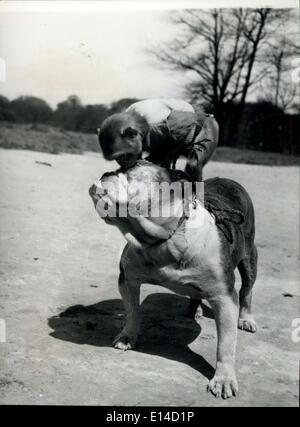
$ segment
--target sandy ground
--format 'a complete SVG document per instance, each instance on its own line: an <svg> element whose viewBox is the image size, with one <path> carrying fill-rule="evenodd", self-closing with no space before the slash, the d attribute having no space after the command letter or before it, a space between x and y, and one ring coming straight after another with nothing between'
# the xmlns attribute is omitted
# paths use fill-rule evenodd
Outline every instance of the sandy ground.
<svg viewBox="0 0 300 427"><path fill-rule="evenodd" d="M260 329L257 334L238 331L237 367L240 389L238 397L226 401L216 399L205 391L207 382L212 375L215 362L216 336L214 320L205 316L196 321L185 318L188 300L168 292L161 287L143 286L142 297L144 333L137 351L123 352L111 348L111 341L121 327L124 313L117 287L118 261L124 242L117 229L107 225L98 218L88 194L88 186L105 171L113 168L98 155L54 155L27 151L0 150L0 213L1 241L0 245L1 279L0 318L6 322L6 343L0 343L0 403L7 404L161 405L207 406L298 406L298 345L291 340L291 320L299 316L298 223L298 203L299 173L297 167L271 167L211 162L206 169L206 177L217 176L230 177L242 183L249 191L256 207L257 241L259 252L259 275L254 291L253 309ZM52 167L35 163L35 160L49 162Z"/></svg>

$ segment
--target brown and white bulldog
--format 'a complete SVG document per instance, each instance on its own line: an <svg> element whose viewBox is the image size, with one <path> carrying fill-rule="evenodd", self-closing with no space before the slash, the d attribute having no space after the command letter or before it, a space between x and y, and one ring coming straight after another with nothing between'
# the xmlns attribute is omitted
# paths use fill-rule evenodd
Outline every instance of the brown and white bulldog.
<svg viewBox="0 0 300 427"><path fill-rule="evenodd" d="M140 287L142 283L148 283L161 285L179 294L188 296L195 300L206 299L214 312L218 337L216 372L207 387L217 397L229 398L237 393L238 387L235 371L235 352L237 333L237 327L252 332L256 332L256 326L251 310L252 288L256 278L257 262L257 253L254 241L255 230L253 205L249 196L243 187L231 180L217 178L206 180L204 184L204 202L196 199L184 199L175 191L173 196L168 198L156 192L146 191L154 183L173 183L169 170L145 161L139 161L135 166L123 173L119 172L104 174L98 184L90 187L90 193L99 214L107 223L118 226L128 242L121 256L120 267L119 288L127 314L125 326L114 341L114 347L123 350L133 349L140 333L140 318L139 309ZM170 209L168 215L155 215L143 214L143 208L151 205L155 207L167 205ZM237 266L243 282L238 297L235 288L235 278L234 271Z"/></svg>

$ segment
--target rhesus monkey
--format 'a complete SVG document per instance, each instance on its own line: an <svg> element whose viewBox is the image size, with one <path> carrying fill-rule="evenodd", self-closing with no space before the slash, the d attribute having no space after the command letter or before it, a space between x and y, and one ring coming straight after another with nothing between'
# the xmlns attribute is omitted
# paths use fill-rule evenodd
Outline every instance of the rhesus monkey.
<svg viewBox="0 0 300 427"><path fill-rule="evenodd" d="M146 150L149 154L147 160L167 168L174 167L179 156L183 156L187 159L185 171L191 181L202 181L202 169L214 152L218 143L218 124L212 115L205 114L203 110L195 111L191 104L181 100L161 98L163 99L149 99L137 102L131 105L126 111L112 115L103 122L98 133L100 145L105 159L117 161L123 171L133 166Z"/></svg>

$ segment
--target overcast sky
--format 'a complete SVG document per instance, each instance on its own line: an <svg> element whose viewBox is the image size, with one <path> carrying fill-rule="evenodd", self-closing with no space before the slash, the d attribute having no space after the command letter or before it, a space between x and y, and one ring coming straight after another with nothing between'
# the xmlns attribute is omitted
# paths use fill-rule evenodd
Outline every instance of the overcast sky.
<svg viewBox="0 0 300 427"><path fill-rule="evenodd" d="M45 3L45 12L41 11L41 1L34 4L19 2L0 2L0 56L6 63L6 81L0 84L0 93L11 99L26 94L42 97L53 106L71 94L77 94L84 104L91 103L108 103L123 97L136 97L140 98L162 96L180 97L183 80L168 72L158 70L145 52L145 48L157 45L173 37L176 30L167 20L169 12L165 10L149 8L144 9L112 7L101 8L92 3L91 7L80 7L81 2L66 2L62 8L52 7L50 11Z"/></svg>
<svg viewBox="0 0 300 427"><path fill-rule="evenodd" d="M24 93L42 97L53 105L72 94L77 94L84 103L107 103L122 97L179 96L178 85L170 75L160 71L152 65L149 56L144 52L147 46L158 44L163 40L173 36L174 27L167 23L167 11L115 11L31 13L0 13L0 56L6 61L6 82L0 85L0 92L11 99Z"/></svg>

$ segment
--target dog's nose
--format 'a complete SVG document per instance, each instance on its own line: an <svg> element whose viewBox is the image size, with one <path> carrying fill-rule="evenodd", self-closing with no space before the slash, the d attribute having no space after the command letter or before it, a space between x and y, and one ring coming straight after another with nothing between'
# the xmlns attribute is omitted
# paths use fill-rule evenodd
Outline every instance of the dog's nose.
<svg viewBox="0 0 300 427"><path fill-rule="evenodd" d="M96 190L96 185L94 184L93 183L89 189L89 194L92 198L94 194L95 196Z"/></svg>
<svg viewBox="0 0 300 427"><path fill-rule="evenodd" d="M96 191L97 189L97 187L94 183L89 189L89 194L92 199L92 201L93 201L95 208L100 198L99 194L98 196Z"/></svg>

